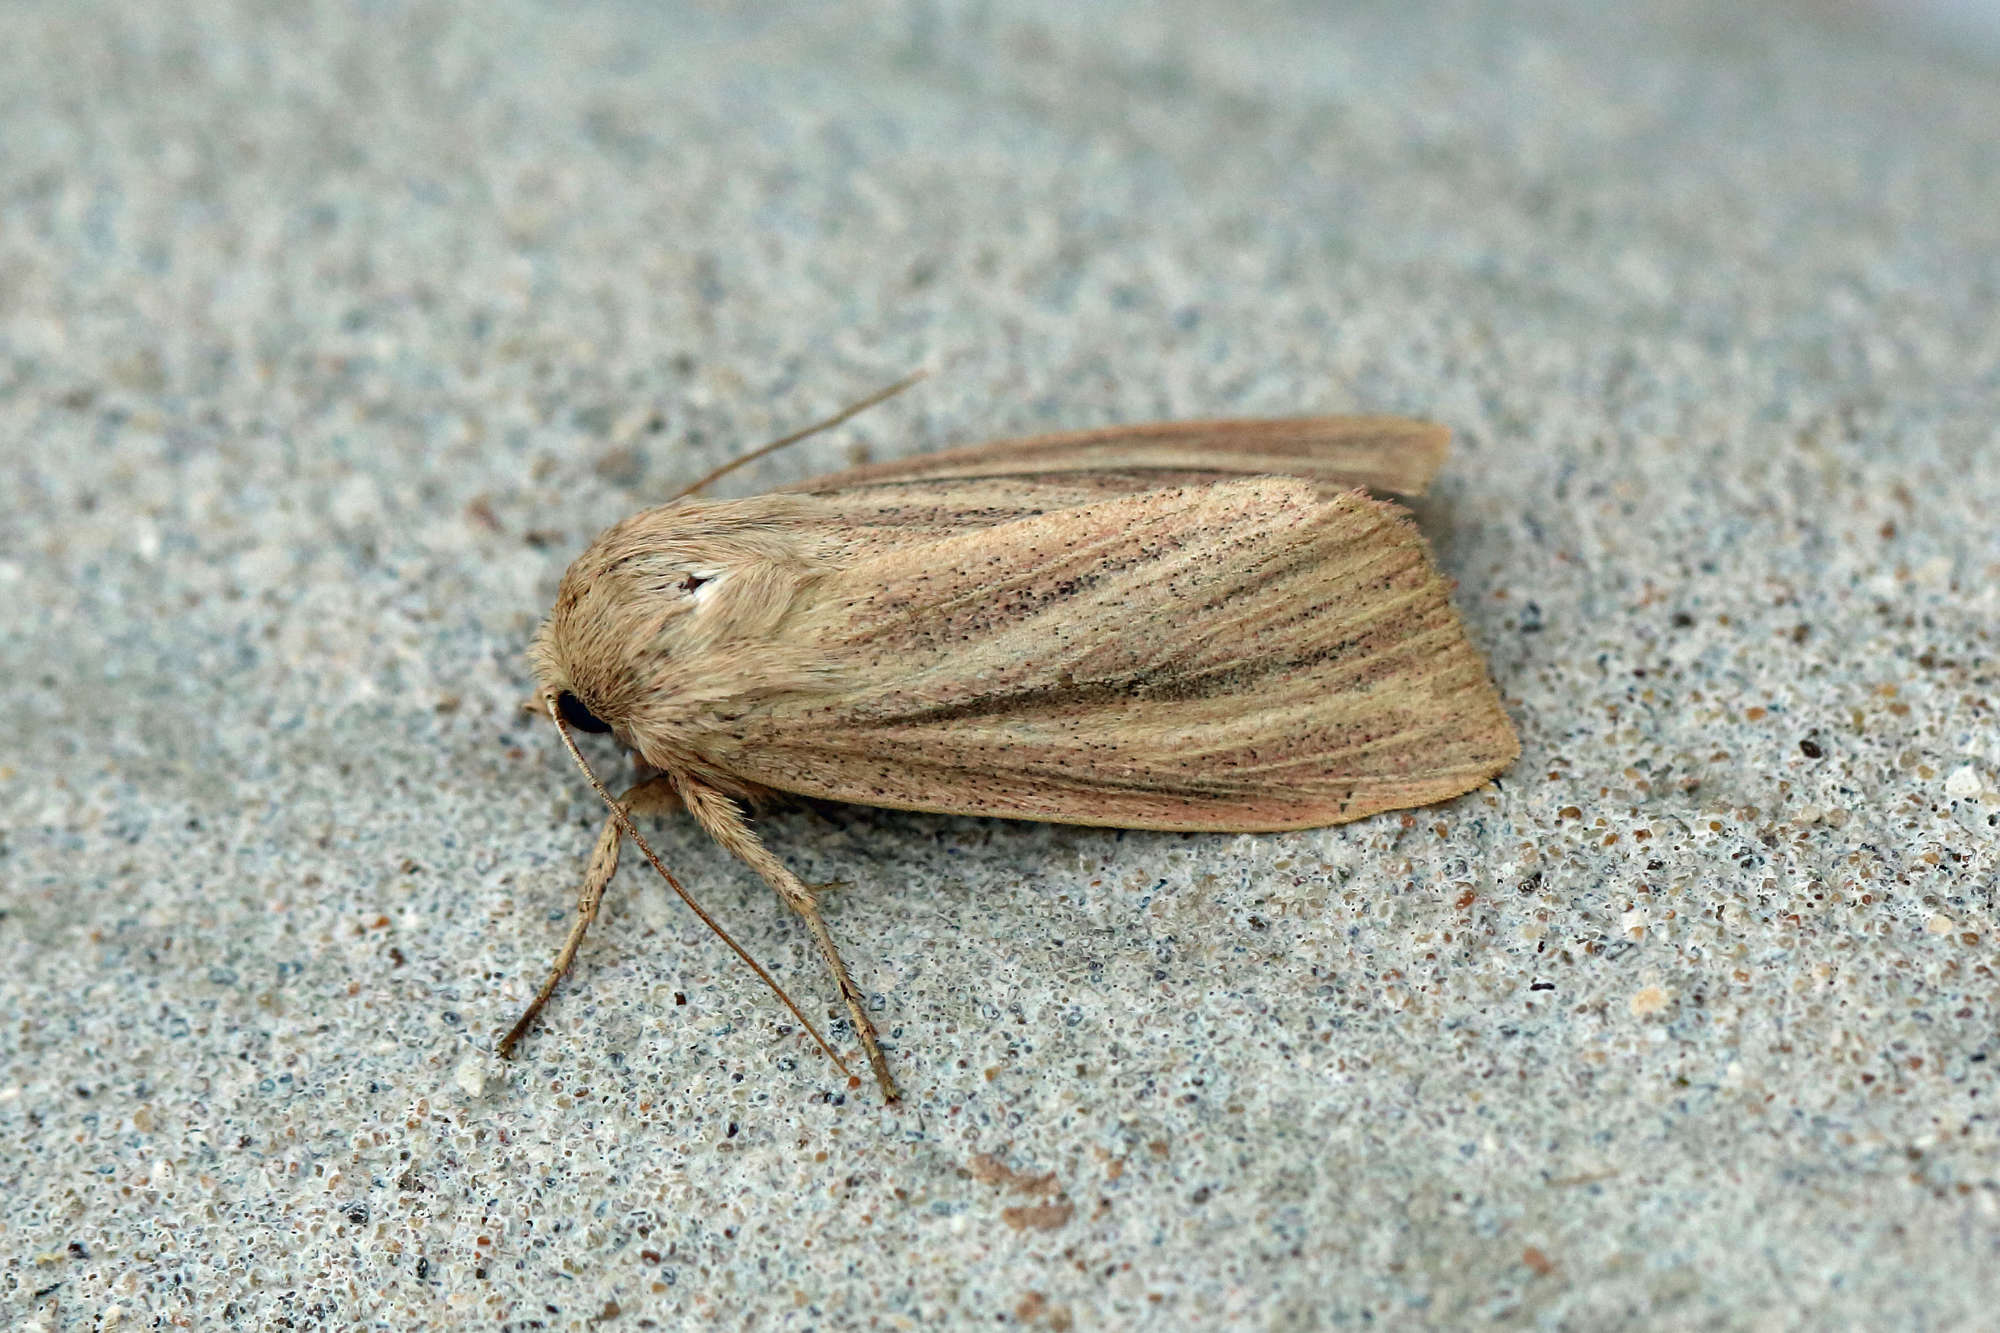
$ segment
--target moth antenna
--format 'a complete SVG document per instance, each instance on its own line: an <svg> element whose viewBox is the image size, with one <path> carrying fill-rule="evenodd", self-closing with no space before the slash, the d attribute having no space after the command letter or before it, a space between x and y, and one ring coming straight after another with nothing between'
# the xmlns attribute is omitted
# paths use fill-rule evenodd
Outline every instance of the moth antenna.
<svg viewBox="0 0 2000 1333"><path fill-rule="evenodd" d="M778 450L842 423L863 411L903 392L928 376L928 370L920 369L879 391L842 409L831 417L762 446L715 469L671 497L669 503L696 493L731 472Z"/></svg>
<svg viewBox="0 0 2000 1333"><path fill-rule="evenodd" d="M624 807L619 804L591 769L562 718L554 694L544 694L544 707L556 726L561 742L595 791L605 803L624 836L631 839L651 865L694 914L764 982L846 1077L853 1077L841 1057L774 978L691 896L651 848ZM566 945L555 971L518 1022L500 1042L500 1054L506 1056L545 1005L581 939L578 931Z"/></svg>

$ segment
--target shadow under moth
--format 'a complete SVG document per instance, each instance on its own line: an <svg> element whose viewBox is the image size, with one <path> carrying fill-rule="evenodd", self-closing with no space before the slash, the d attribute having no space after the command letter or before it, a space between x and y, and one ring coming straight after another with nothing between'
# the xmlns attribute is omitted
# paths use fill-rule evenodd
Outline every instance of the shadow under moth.
<svg viewBox="0 0 2000 1333"><path fill-rule="evenodd" d="M745 805L777 792L907 810L1153 830L1256 832L1318 827L1457 797L1496 776L1520 750L1499 698L1410 516L1372 493L1421 494L1444 458L1446 429L1393 416L1165 422L1012 440L854 468L751 499L679 499L611 526L572 563L530 653L543 709L611 811L590 858L570 932L546 983L498 1049L509 1056L571 965L629 836L682 899L768 983L845 1074L840 1057L770 977L686 893L639 834L634 817L682 810L777 891L810 930L886 1100L900 1095L863 1002L807 884L768 849L746 819ZM653 773L615 800L586 764L569 729L610 733Z"/></svg>

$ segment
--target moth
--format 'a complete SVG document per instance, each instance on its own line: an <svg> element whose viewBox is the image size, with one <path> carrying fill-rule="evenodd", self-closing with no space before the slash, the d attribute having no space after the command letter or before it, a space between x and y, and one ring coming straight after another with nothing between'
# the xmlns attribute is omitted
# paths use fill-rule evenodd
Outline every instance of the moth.
<svg viewBox="0 0 2000 1333"><path fill-rule="evenodd" d="M789 870L752 829L745 807L778 793L910 810L1152 830L1257 832L1317 827L1456 797L1492 779L1519 754L1517 737L1413 520L1383 495L1421 494L1443 461L1449 432L1430 423L1383 415L1171 422L1008 440L854 468L751 499L682 499L635 514L602 533L570 566L530 652L542 707L610 810L587 868L572 927L548 980L499 1049L509 1055L570 967L616 867L621 837L630 837L664 878L773 989L845 1073L840 1057L764 970L695 904L641 837L634 818L682 810L772 887L812 934L885 1100L899 1097L874 1026L809 885ZM585 763L570 730L610 733L653 773L615 800Z"/></svg>

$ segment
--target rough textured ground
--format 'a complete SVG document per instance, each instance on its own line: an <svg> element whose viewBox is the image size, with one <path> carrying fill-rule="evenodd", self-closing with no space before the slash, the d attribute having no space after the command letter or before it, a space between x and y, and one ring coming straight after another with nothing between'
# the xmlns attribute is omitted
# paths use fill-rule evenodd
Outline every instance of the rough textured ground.
<svg viewBox="0 0 2000 1333"><path fill-rule="evenodd" d="M2000 1299L2000 1122L1996 1122L2000 626L2000 79L1993 59L1811 10L1406 7L883 4L836 6L8 5L0 57L0 709L0 1323L10 1327L719 1327L1972 1326ZM490 1054L557 942L599 810L524 701L523 648L568 557L596 530L735 452L923 364L940 372L923 388L732 483L737 494L847 461L1040 428L1176 415L1380 409L1433 415L1458 432L1453 465L1422 517L1522 733L1526 755L1502 783L1440 808L1301 835L1180 838L813 807L772 813L766 835L807 878L851 880L830 905L910 1092L899 1111L845 1085L663 889L628 869L549 1022L511 1067ZM802 934L764 888L680 822L657 834L684 879L818 1011L831 1000Z"/></svg>

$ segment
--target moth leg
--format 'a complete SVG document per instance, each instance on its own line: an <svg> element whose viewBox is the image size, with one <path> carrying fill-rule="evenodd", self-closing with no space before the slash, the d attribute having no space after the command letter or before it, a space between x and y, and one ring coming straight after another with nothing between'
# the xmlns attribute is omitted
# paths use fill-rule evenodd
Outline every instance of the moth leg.
<svg viewBox="0 0 2000 1333"><path fill-rule="evenodd" d="M818 909L814 890L781 863L748 825L734 800L721 792L684 778L678 790L687 809L719 844L761 876L805 922L833 976L885 1099L893 1104L901 1095L892 1077L875 1028L865 1012L860 994Z"/></svg>
<svg viewBox="0 0 2000 1333"><path fill-rule="evenodd" d="M587 871L576 902L575 918L548 977L516 1023L498 1043L497 1052L502 1058L511 1058L518 1043L547 1004L560 981L570 969L586 933L598 913L605 892L618 867L622 832L616 817L607 817L587 864ZM630 787L618 800L631 817L669 813L679 808L681 802L672 784L665 777L656 777Z"/></svg>

